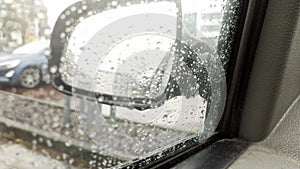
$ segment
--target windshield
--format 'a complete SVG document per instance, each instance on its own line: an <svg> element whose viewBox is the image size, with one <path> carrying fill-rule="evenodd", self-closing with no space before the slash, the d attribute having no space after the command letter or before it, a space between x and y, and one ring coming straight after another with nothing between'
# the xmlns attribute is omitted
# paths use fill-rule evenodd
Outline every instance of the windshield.
<svg viewBox="0 0 300 169"><path fill-rule="evenodd" d="M49 41L34 41L36 42L32 42L24 45L18 48L13 51L13 54L40 54L46 50L49 46Z"/></svg>

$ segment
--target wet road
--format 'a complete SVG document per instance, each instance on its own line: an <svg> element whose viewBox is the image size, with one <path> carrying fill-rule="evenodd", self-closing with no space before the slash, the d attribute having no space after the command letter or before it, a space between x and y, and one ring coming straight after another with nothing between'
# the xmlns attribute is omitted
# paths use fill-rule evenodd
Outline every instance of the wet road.
<svg viewBox="0 0 300 169"><path fill-rule="evenodd" d="M31 150L20 144L10 142L6 140L0 138L0 168L3 169L42 169L40 168L47 169L76 169L73 167L65 164L64 162L58 161L54 159L38 153L32 150Z"/></svg>

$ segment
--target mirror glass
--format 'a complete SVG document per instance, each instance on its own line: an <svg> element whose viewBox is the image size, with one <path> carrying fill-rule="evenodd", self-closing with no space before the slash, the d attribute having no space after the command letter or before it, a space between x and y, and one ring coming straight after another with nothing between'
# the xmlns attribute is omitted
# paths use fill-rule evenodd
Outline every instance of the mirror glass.
<svg viewBox="0 0 300 169"><path fill-rule="evenodd" d="M86 18L82 19L72 32L59 66L59 71L64 82L72 87L116 97L122 97L124 102L124 98L132 98L139 99L143 102L154 100L163 100L164 91L166 90L175 56L177 25L177 8L175 2L154 2L150 3L140 4L118 7L116 3L116 8L101 12L102 13L92 14ZM64 38L65 34L63 32L60 37Z"/></svg>

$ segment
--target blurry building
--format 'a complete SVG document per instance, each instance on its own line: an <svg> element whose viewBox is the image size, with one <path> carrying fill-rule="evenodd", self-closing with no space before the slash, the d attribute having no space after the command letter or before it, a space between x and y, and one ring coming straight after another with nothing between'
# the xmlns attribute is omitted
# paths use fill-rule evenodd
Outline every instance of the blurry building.
<svg viewBox="0 0 300 169"><path fill-rule="evenodd" d="M0 0L0 51L9 52L13 49L21 45L34 40L43 38L47 38L47 35L45 33L47 29L49 29L47 14L47 9L43 4L41 0Z"/></svg>
<svg viewBox="0 0 300 169"><path fill-rule="evenodd" d="M211 46L217 46L218 37L220 33L221 28L221 24L223 17L223 8L227 0L186 0L182 1L183 9L183 18L184 22L183 33L183 38L187 37L189 40L191 36L196 38L196 39L200 38L205 41Z"/></svg>

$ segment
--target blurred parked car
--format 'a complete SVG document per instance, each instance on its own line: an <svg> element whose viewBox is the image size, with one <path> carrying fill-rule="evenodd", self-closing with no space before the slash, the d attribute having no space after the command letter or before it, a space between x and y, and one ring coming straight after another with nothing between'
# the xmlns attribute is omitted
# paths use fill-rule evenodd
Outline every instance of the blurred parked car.
<svg viewBox="0 0 300 169"><path fill-rule="evenodd" d="M47 74L47 59L45 55L45 52L48 47L50 42L46 40L41 40L39 41L35 41L24 45L16 49L10 54L5 55L0 57L0 84L9 86L14 87L18 86L26 88L34 88L40 84L43 78L43 76Z"/></svg>

